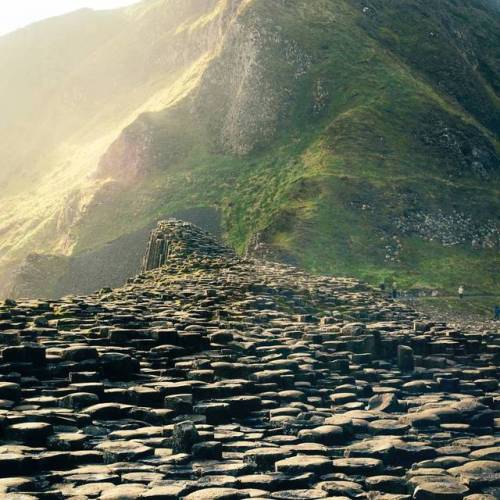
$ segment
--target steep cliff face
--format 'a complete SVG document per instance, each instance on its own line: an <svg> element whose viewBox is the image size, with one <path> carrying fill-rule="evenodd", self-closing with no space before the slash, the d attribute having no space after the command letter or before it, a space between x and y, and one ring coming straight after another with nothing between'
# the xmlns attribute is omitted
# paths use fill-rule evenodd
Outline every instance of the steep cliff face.
<svg viewBox="0 0 500 500"><path fill-rule="evenodd" d="M102 65L78 64L78 75L92 74L99 93L88 98L89 107L77 105L78 113L91 112L92 118L77 135L78 155L60 156L69 160L63 165L47 162L52 176L34 192L35 204L18 198L5 203L12 211L1 218L4 236L0 241L4 264L33 251L57 252L75 256L95 251L128 234L153 225L160 218L194 208L215 210L221 214L225 239L241 252L258 244L267 254L316 271L355 275L375 281L397 278L403 286L452 288L463 279L479 291L499 291L494 282L499 233L498 218L499 157L498 152L499 12L489 1L474 0L464 5L448 0L436 4L424 0L373 2L368 5L356 0L279 1L249 0L149 1L110 15L127 20L118 34L91 57ZM45 202L55 182L70 200ZM106 69L105 63L111 55L121 61ZM95 134L95 142L80 142ZM75 185L66 180L74 173Z"/></svg>
<svg viewBox="0 0 500 500"><path fill-rule="evenodd" d="M70 255L78 238L78 224L90 205L99 205L107 192L115 190L114 183L130 183L143 171L148 155L148 131L141 129L140 135L132 133L140 122L139 117L148 111L157 111L173 105L196 87L206 67L216 54L227 26L243 2L211 0L196 1L176 0L150 0L129 8L115 11L97 12L86 10L46 21L0 38L0 63L8 76L0 84L0 105L2 109L0 156L0 181L3 187L0 193L0 274L32 251ZM125 139L113 148L112 144L123 132Z"/></svg>

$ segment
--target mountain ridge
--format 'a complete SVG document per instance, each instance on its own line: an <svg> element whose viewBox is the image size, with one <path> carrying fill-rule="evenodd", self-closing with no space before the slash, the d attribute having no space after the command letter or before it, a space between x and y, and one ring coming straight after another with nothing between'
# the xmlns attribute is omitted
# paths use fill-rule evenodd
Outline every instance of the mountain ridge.
<svg viewBox="0 0 500 500"><path fill-rule="evenodd" d="M174 86L162 92L182 97L164 109L141 113L122 131L93 165L91 196L84 200L73 225L62 229L65 253L75 255L93 250L179 210L204 207L220 211L226 240L242 254L257 239L275 256L314 271L358 276L371 282L396 279L406 287L451 289L464 280L475 290L499 293L494 281L498 244L498 98L493 87L499 72L495 62L498 19L488 2L477 0L463 7L448 0L430 11L428 2L413 0L403 7L397 2L371 2L369 7L357 1L277 2L272 4L255 0L236 2L214 0L196 4L195 14L176 26L176 35L205 28L202 44L206 51ZM133 6L152 18L162 13L162 2ZM28 240L26 250L49 252L59 249L43 243L35 246ZM195 3L184 4L188 11Z"/></svg>

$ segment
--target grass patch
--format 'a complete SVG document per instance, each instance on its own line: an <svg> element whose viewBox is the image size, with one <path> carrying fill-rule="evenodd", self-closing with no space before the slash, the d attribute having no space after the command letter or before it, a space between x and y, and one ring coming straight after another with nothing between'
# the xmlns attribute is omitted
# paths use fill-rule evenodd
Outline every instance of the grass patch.
<svg viewBox="0 0 500 500"><path fill-rule="evenodd" d="M266 135L270 121L258 121L269 109L250 109L238 132L241 136L254 139L250 150L239 155L226 149L216 137L227 120L228 102L239 102L225 82L220 85L207 83L199 89L203 117L193 117L192 102L147 117L153 131L151 168L141 182L126 190L106 192L107 202L92 208L78 230L77 252L98 246L113 238L175 212L195 206L216 207L222 214L226 241L243 253L254 234L261 233L278 254L313 272L357 276L374 284L396 281L401 289L437 289L452 293L462 282L474 293L499 294L499 286L494 279L500 268L495 248L478 250L468 242L448 247L417 234L399 229L398 221L421 211L433 213L461 211L479 223L487 223L499 207L498 153L492 126L497 105L488 89L493 85L489 75L473 76L473 87L442 86L436 83L443 75L435 69L435 53L443 54L445 70L454 77L460 52L451 33L444 29L441 7L419 22L421 2L412 0L410 5L377 1L376 15L365 15L358 1L299 0L287 2L254 1L239 21L257 31L263 41L256 58L255 92L269 96L268 108L276 108L272 130ZM217 60L219 74L234 74L235 53L228 47ZM387 259L388 247L397 247L397 259ZM432 31L441 34L436 38L421 40ZM465 6L461 15L470 20L470 8ZM401 17L401 8L408 8L408 19ZM482 31L492 29L486 19ZM461 83L468 69L454 83ZM485 85L477 96L474 88ZM247 135L254 123L260 125ZM460 15L452 22L463 23ZM480 43L474 34L472 44Z"/></svg>

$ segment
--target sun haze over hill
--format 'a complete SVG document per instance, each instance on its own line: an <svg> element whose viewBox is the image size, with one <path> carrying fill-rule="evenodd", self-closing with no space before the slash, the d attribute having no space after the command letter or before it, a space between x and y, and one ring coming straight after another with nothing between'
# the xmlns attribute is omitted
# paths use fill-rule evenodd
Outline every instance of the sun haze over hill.
<svg viewBox="0 0 500 500"><path fill-rule="evenodd" d="M0 64L8 78L0 78L0 185L0 274L10 290L20 276L39 277L38 293L57 295L53 285L77 262L105 270L97 274L104 280L109 248L134 253L143 245L142 236L159 219L176 213L216 214L222 237L240 252L261 253L318 272L353 275L375 282L397 280L402 288L453 290L461 281L479 293L498 293L499 201L499 79L500 15L497 3L489 0L427 2L423 0L372 0L369 4L358 0L147 0L126 8L106 11L83 10L46 20L0 38ZM112 279L125 279L134 267L128 260ZM15 269L32 253L42 254L25 262L21 275Z"/></svg>

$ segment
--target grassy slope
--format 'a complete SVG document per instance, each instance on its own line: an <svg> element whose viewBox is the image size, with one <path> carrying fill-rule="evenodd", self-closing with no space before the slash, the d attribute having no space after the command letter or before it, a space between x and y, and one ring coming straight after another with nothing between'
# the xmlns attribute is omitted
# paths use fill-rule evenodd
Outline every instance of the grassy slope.
<svg viewBox="0 0 500 500"><path fill-rule="evenodd" d="M83 10L41 22L0 38L0 65L8 77L0 79L0 106L2 113L0 124L0 185L0 282L4 272L30 252L70 253L72 246L72 226L101 184L93 176L101 157L122 130L145 111L163 109L166 103L191 89L193 69L210 48L210 43L195 44L190 42L193 37L210 37L203 25L198 32L178 32L179 26L215 9L223 0L205 0L202 5L197 1L169 0L168 9L161 0L146 0L136 6L110 11ZM191 75L191 83L184 80L185 73Z"/></svg>
<svg viewBox="0 0 500 500"><path fill-rule="evenodd" d="M107 184L74 231L77 254L104 246L107 242L147 226L157 219L189 207L206 206L221 210L227 240L243 253L255 233L261 233L276 255L318 272L359 276L373 282L396 279L401 287L437 287L453 291L459 282L466 282L468 290L499 294L499 285L493 281L500 264L494 250L474 250L469 243L452 247L425 240L413 234L401 235L394 220L417 211L464 210L480 222L491 219L498 210L498 146L494 139L498 114L495 30L499 19L478 9L484 1L475 0L466 7L452 0L445 0L437 6L423 0L370 2L375 12L363 13L363 5L355 0L296 0L285 2L250 0L238 23L262 41L251 69L241 68L240 54L251 52L236 39L227 40L218 57L208 67L205 79L179 102L164 111L142 115L137 121L138 144L145 129L150 163L142 180L122 190L117 184ZM231 122L240 136L253 145L247 154L237 154L221 142L217 134L238 105L244 111L241 123ZM400 240L400 262L386 262L386 245L393 244L395 235ZM473 148L479 149L482 168L474 168L470 153ZM297 62L288 62L297 53L308 56L295 58L306 68L297 76ZM453 32L467 29L460 46Z"/></svg>
<svg viewBox="0 0 500 500"><path fill-rule="evenodd" d="M461 171L459 165L446 157L446 151L432 151L414 137L434 125L431 120L437 115L455 128L474 134L481 127L453 98L431 85L433 79L424 77L432 71L420 64L409 67L392 53L378 51L376 56L367 62L370 79L360 79L368 87L375 88L377 93L368 105L350 111L348 117L337 117L329 128L334 130L334 153L325 155L330 177L321 182L325 194L312 229L306 230L306 237L299 232L294 247L301 248L301 242L316 241L312 249L299 258L311 269L358 275L375 282L396 279L402 287L441 287L453 291L460 282L466 282L471 290L498 292L498 283L494 280L500 267L496 250L482 251L472 250L470 244L447 248L435 242L428 242L416 237L400 237L402 262L380 265L385 260L381 242L398 233L391 228L391 216L404 213L407 204L402 197L405 192L418 193L420 207L436 209L458 205L482 220L492 216L498 208L498 172L493 174L494 182L486 183L471 172ZM392 1L383 5L379 1L376 10L398 25L400 54L417 26L421 33L430 32L429 28L408 16L395 15ZM369 210L366 214L352 209L353 199L375 207L375 213ZM450 46L432 42L433 52L451 52ZM420 46L411 53L425 55L426 49ZM378 30L388 36L389 30L384 27ZM414 69L423 68L423 77ZM471 123L478 127L472 131L468 128ZM325 152L320 145L318 155ZM477 107L479 117L484 114ZM361 92L367 96L367 87Z"/></svg>
<svg viewBox="0 0 500 500"><path fill-rule="evenodd" d="M193 138L205 134L198 124L189 121L181 111L173 116L182 121L178 129L189 132L188 138L171 130L172 113L150 117L160 131L155 148L169 150L174 142L181 152L134 189L116 195L107 208L93 212L81 227L79 251L126 230L131 221L137 228L153 219L190 206L215 206L223 211L227 240L242 252L255 232L262 232L277 254L313 271L359 276L375 283L396 279L401 287L437 287L452 291L463 281L472 292L499 293L494 279L499 263L495 250L473 250L470 244L449 247L411 235L400 235L394 225L394 218L406 214L409 198L415 210L462 208L479 220L490 219L498 208L498 178L496 148L491 127L497 108L476 107L474 115L468 112L470 97L484 78L479 74L470 94L456 95L444 86L436 84L433 69L411 58L407 47L418 42L414 31L415 16L408 16L408 22L394 12L395 2L377 3L378 21L386 26L374 31L354 2L298 1L282 4L256 1L248 15L261 20L271 20L313 59L308 72L295 83L287 113L282 115L279 130L271 145L262 146L244 157L220 153ZM468 143L479 144L490 156L488 180L481 178L455 150L421 140L443 124ZM259 60L273 86L285 85L291 78L275 46L262 49ZM457 52L447 37L429 42L427 51L443 52L450 67L456 66ZM400 238L400 262L385 262L385 244L393 242L393 236ZM326 90L319 111L313 108L319 81ZM491 84L483 84L480 97L494 104ZM464 9L465 22L484 22L486 31L491 28L484 12L479 20L466 18L472 13ZM433 27L439 20L440 11L428 21ZM420 29L428 33L432 27L421 24ZM397 47L387 41L397 37ZM389 22L395 17L398 31ZM425 3L414 1L416 7Z"/></svg>
<svg viewBox="0 0 500 500"><path fill-rule="evenodd" d="M446 314L449 318L482 319L494 319L494 307L500 304L500 296L496 295L480 296L482 295L475 295L471 296L467 296L460 300L457 296L431 297L426 297L409 302L420 309L432 315L439 315Z"/></svg>

